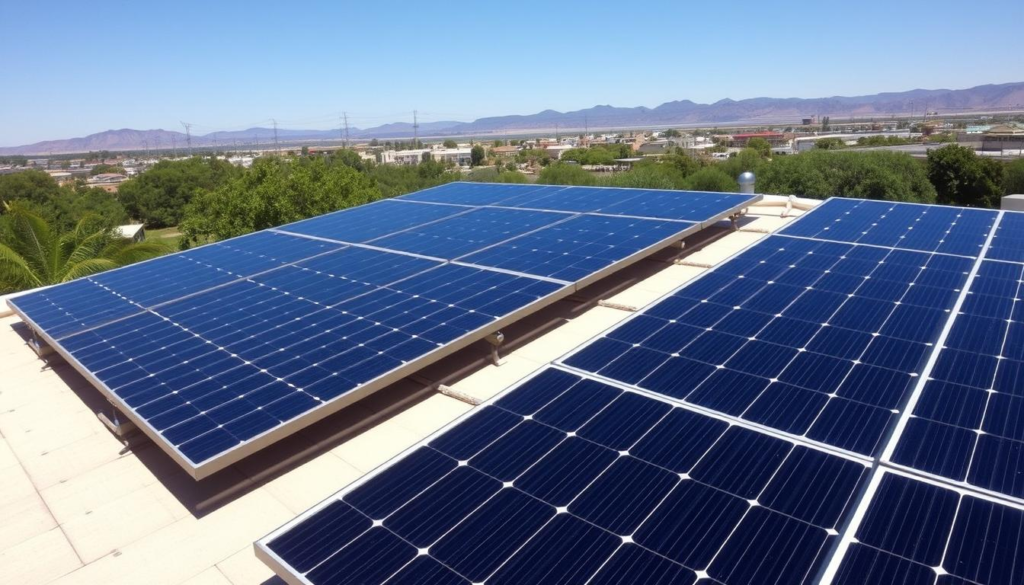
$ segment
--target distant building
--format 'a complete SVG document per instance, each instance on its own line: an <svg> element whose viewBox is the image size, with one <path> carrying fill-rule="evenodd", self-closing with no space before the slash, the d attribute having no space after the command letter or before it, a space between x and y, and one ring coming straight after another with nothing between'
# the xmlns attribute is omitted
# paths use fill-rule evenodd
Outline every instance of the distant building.
<svg viewBox="0 0 1024 585"><path fill-rule="evenodd" d="M395 151L381 151L381 163L386 164L413 165L421 162L425 154L429 154L432 159L439 162L454 164L458 166L470 166L472 157L470 148L457 148L453 149L419 149Z"/></svg>
<svg viewBox="0 0 1024 585"><path fill-rule="evenodd" d="M115 173L101 173L90 178L86 181L88 186L102 189L110 193L116 193L120 183L126 180L126 176Z"/></svg>
<svg viewBox="0 0 1024 585"><path fill-rule="evenodd" d="M134 242L141 242L145 240L146 236L143 224L130 224L128 225L124 225L114 228L115 235L124 239L128 239Z"/></svg>
<svg viewBox="0 0 1024 585"><path fill-rule="evenodd" d="M492 147L491 151L496 157L503 158L510 158L514 157L518 154L519 150L519 146L499 146L497 147Z"/></svg>
<svg viewBox="0 0 1024 585"><path fill-rule="evenodd" d="M728 146L735 148L745 148L750 140L754 138L761 138L767 141L772 147L781 146L787 142L785 134L778 132L757 132L751 133L736 134L731 136L728 141Z"/></svg>
<svg viewBox="0 0 1024 585"><path fill-rule="evenodd" d="M575 147L570 145L556 144L550 144L543 147L547 153L550 158L555 160L559 160L564 152Z"/></svg>

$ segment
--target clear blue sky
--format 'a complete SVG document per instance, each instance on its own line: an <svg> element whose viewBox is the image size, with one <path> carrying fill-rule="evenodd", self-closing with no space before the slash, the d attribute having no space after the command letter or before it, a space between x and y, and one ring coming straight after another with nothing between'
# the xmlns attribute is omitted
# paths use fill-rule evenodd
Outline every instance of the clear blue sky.
<svg viewBox="0 0 1024 585"><path fill-rule="evenodd" d="M113 128L180 129L179 120L193 122L196 134L267 124L273 116L283 128L336 128L336 115L346 109L354 126L367 127L408 118L418 108L421 121L468 120L488 115L527 114L548 108L566 111L599 104L652 106L678 98L708 103L723 98L853 95L918 88L957 88L1024 80L1024 63L1017 43L1024 20L1024 1L996 0L981 3L893 0L852 2L574 2L517 0L512 2L260 2L18 2L2 0L0 10L0 147L78 136Z"/></svg>

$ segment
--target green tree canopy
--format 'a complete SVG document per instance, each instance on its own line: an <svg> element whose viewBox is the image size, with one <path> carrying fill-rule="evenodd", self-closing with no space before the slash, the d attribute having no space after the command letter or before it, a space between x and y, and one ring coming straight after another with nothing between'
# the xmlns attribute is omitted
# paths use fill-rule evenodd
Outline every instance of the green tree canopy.
<svg viewBox="0 0 1024 585"><path fill-rule="evenodd" d="M211 191L200 191L187 206L184 219L179 226L187 243L203 242L212 239L224 239L344 208L369 202L381 197L380 191L370 177L345 165L330 165L322 158L318 157L290 163L276 158L259 159L248 172Z"/></svg>
<svg viewBox="0 0 1024 585"><path fill-rule="evenodd" d="M60 231L68 231L74 228L77 223L87 215L93 216L92 221L111 227L125 223L127 219L126 211L115 196L100 189L87 187L83 185L58 185L54 179L44 172L33 170L4 175L0 175L0 216L4 213L3 203L18 203L22 209L29 210L43 219L54 229Z"/></svg>
<svg viewBox="0 0 1024 585"><path fill-rule="evenodd" d="M997 161L980 157L970 148L954 144L950 144L941 148L929 150L927 156L927 175L937 193L937 203L979 207L999 207L1002 192L1003 172L1002 164Z"/></svg>
<svg viewBox="0 0 1024 585"><path fill-rule="evenodd" d="M779 157L758 168L756 185L758 192L816 198L840 196L896 201L934 203L936 195L922 164L905 153L882 151L859 152L855 151L830 151L813 150L797 155Z"/></svg>
<svg viewBox="0 0 1024 585"><path fill-rule="evenodd" d="M686 189L697 191L728 192L738 192L739 188L738 183L728 174L719 168L715 167L708 167L699 170L686 178Z"/></svg>
<svg viewBox="0 0 1024 585"><path fill-rule="evenodd" d="M846 148L846 144L842 139L834 137L817 139L814 144L814 149L825 150L837 150Z"/></svg>
<svg viewBox="0 0 1024 585"><path fill-rule="evenodd" d="M484 148L480 145L474 145L471 150L471 166L478 166L482 164L485 158L486 154Z"/></svg>
<svg viewBox="0 0 1024 585"><path fill-rule="evenodd" d="M1003 190L1005 195L1016 194L1024 194L1024 159L1018 159L1006 164L1003 177Z"/></svg>
<svg viewBox="0 0 1024 585"><path fill-rule="evenodd" d="M193 157L182 161L161 161L140 175L121 184L118 190L118 198L131 216L154 228L178 225L184 217L184 209L200 191L212 190L241 175L242 171L226 161L210 158Z"/></svg>
<svg viewBox="0 0 1024 585"><path fill-rule="evenodd" d="M443 142L443 146L446 148L453 149L458 147L458 145L456 141L451 139L448 139Z"/></svg>
<svg viewBox="0 0 1024 585"><path fill-rule="evenodd" d="M0 228L0 293L10 292L61 283L167 253L171 250L163 244L152 242L135 243L125 239L115 237L109 229L95 223L92 217L84 217L71 231L63 232L54 229L45 219L15 203L5 206L8 212L2 219L3 224Z"/></svg>
<svg viewBox="0 0 1024 585"><path fill-rule="evenodd" d="M747 143L747 148L752 149L758 153L763 158L770 158L772 153L771 144L765 139L761 137L752 137Z"/></svg>
<svg viewBox="0 0 1024 585"><path fill-rule="evenodd" d="M560 162L556 162L543 168L539 174L537 182L541 184L562 185L594 185L598 182L593 175L579 166Z"/></svg>

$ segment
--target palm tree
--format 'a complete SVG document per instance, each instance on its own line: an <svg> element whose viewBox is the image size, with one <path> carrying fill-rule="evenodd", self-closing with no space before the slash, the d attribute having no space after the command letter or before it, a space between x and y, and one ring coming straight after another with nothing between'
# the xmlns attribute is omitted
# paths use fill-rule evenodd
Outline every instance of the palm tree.
<svg viewBox="0 0 1024 585"><path fill-rule="evenodd" d="M3 207L8 213L0 218L0 293L10 292L60 283L165 254L172 250L163 244L152 242L135 242L114 236L111 230L100 225L95 216L88 216L81 219L71 232L55 234L46 220L16 203L4 203Z"/></svg>

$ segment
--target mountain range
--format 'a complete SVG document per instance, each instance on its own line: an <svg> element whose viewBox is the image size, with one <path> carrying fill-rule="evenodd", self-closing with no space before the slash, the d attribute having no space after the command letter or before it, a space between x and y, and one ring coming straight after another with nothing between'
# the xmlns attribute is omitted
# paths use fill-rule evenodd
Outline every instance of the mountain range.
<svg viewBox="0 0 1024 585"><path fill-rule="evenodd" d="M793 123L812 115L853 118L877 118L936 111L941 114L1024 110L1024 82L995 85L985 85L959 90L916 90L849 97L806 98L773 98L763 97L740 100L724 99L711 104L700 104L687 100L666 102L654 108L601 105L570 112L546 110L530 115L512 115L481 118L471 122L447 121L419 123L418 132L420 137L443 137L505 135L558 130L615 129L680 125ZM78 138L46 141L22 146L0 147L0 155L16 155L80 153L103 150L111 151L186 148L187 136L178 131L121 129L102 132ZM269 128L251 128L246 130L218 132L191 136L192 147L217 147L265 145L274 143L274 130ZM355 140L412 138L414 126L407 122L396 122L370 128L349 128L349 137ZM338 129L326 130L279 129L276 134L280 142L340 140L342 134Z"/></svg>

